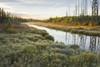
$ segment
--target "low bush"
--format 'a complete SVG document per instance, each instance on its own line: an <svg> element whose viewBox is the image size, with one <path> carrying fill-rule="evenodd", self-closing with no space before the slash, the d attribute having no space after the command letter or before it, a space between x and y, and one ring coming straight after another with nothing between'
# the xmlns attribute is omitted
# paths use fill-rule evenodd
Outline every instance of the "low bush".
<svg viewBox="0 0 100 67"><path fill-rule="evenodd" d="M70 48L77 49L79 49L79 46L77 45L70 45Z"/></svg>
<svg viewBox="0 0 100 67"><path fill-rule="evenodd" d="M71 67L98 67L99 65L98 61L97 56L92 53L84 53L83 55L73 56L69 59L71 59L71 65L72 63Z"/></svg>
<svg viewBox="0 0 100 67"><path fill-rule="evenodd" d="M49 34L44 30L41 30L43 31L40 31L40 33L43 37L44 36Z"/></svg>
<svg viewBox="0 0 100 67"><path fill-rule="evenodd" d="M53 37L49 35L45 35L44 38L48 40L53 40L54 42L54 38Z"/></svg>

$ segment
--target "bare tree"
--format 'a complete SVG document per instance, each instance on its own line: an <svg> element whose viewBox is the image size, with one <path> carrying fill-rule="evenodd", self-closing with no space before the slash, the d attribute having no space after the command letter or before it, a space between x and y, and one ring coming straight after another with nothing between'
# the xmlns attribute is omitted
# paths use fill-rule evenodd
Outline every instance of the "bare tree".
<svg viewBox="0 0 100 67"><path fill-rule="evenodd" d="M81 13L84 17L85 14L85 17L88 13L87 14L88 10L88 5L87 7L88 3L87 0L81 0Z"/></svg>
<svg viewBox="0 0 100 67"><path fill-rule="evenodd" d="M92 3L92 10L93 22L98 22L98 16L99 6L98 5L99 1L97 0L93 0Z"/></svg>

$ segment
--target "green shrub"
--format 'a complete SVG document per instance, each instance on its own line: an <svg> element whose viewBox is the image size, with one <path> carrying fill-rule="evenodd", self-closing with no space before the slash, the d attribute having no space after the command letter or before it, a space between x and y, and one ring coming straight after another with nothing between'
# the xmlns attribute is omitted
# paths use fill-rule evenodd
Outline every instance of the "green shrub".
<svg viewBox="0 0 100 67"><path fill-rule="evenodd" d="M86 54L76 56L72 56L71 59L71 66L74 67L72 66L81 67L98 67L98 63L97 58L93 53L84 53Z"/></svg>
<svg viewBox="0 0 100 67"><path fill-rule="evenodd" d="M12 27L11 22L9 19L8 22L7 28L11 28Z"/></svg>
<svg viewBox="0 0 100 67"><path fill-rule="evenodd" d="M50 35L45 35L44 38L48 40L53 40L54 42L54 38Z"/></svg>
<svg viewBox="0 0 100 67"><path fill-rule="evenodd" d="M48 35L48 33L44 30L43 30L39 33L43 36Z"/></svg>
<svg viewBox="0 0 100 67"><path fill-rule="evenodd" d="M71 45L68 47L75 49L79 49L79 46L77 45Z"/></svg>

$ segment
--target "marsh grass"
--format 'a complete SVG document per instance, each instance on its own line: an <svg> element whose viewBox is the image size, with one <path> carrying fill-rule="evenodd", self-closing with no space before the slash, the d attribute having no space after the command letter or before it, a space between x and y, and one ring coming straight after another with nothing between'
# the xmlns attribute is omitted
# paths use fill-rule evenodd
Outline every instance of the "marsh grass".
<svg viewBox="0 0 100 67"><path fill-rule="evenodd" d="M35 25L47 27L52 29L61 30L67 32L75 33L87 35L92 36L100 36L100 26L90 26L92 25L88 26L79 26L81 25L75 26L67 26L55 23L42 23L44 22L40 23L32 23L32 22L29 24L34 24Z"/></svg>
<svg viewBox="0 0 100 67"><path fill-rule="evenodd" d="M75 45L67 46L62 43L57 43L57 42L55 43L52 41L53 39L47 32L33 28L29 28L28 26L20 24L15 24L11 25L14 27L17 32L11 33L6 32L6 30L1 32L0 33L0 67L99 67L100 65L100 55L96 53L91 52L82 50L78 47L80 46Z"/></svg>

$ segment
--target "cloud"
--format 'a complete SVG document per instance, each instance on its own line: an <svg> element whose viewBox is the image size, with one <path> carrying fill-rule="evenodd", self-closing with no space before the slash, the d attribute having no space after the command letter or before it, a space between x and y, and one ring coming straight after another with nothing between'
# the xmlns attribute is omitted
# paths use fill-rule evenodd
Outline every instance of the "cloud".
<svg viewBox="0 0 100 67"><path fill-rule="evenodd" d="M66 0L61 1L63 0L17 0L17 1L30 4L42 4L40 5L45 4L49 4L47 5L52 4L56 4L54 5L58 4L61 4L65 2Z"/></svg>
<svg viewBox="0 0 100 67"><path fill-rule="evenodd" d="M19 16L25 18L29 18L38 19L42 20L43 19L47 19L51 17L45 16L41 16L33 14L29 14L24 12L17 13L19 12L11 12L12 15Z"/></svg>
<svg viewBox="0 0 100 67"><path fill-rule="evenodd" d="M68 14L69 13L71 13L67 15L73 15L74 12L75 14L75 7L77 0L0 0L0 7L4 8L7 12L10 12L15 15L20 16L27 18L45 19L50 17L61 16L65 16L66 14L66 10ZM91 8L88 10L90 14L91 11ZM69 9L69 5L70 7L70 12ZM87 5L90 6L90 5L91 4ZM87 0L89 1L91 0Z"/></svg>
<svg viewBox="0 0 100 67"><path fill-rule="evenodd" d="M13 8L5 3L0 3L0 8L10 9L14 9Z"/></svg>

